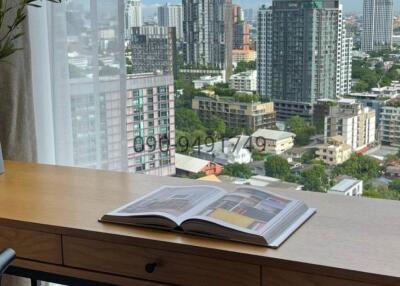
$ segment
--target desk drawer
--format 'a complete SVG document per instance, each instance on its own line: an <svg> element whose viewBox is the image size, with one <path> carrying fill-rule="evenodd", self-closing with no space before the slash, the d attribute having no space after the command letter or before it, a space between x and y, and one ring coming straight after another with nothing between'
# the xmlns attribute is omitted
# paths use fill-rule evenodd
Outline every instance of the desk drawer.
<svg viewBox="0 0 400 286"><path fill-rule="evenodd" d="M17 252L17 256L21 258L56 264L62 264L61 236L53 234L32 231L0 226L0 250L7 248L13 248Z"/></svg>
<svg viewBox="0 0 400 286"><path fill-rule="evenodd" d="M164 283L169 283L177 285L192 286L210 286L214 285L223 286L254 286L260 286L260 266L240 263L203 257L131 246L69 237L63 237L64 253L64 262L66 266L120 275L149 280ZM152 266L153 262L157 264L154 268Z"/></svg>

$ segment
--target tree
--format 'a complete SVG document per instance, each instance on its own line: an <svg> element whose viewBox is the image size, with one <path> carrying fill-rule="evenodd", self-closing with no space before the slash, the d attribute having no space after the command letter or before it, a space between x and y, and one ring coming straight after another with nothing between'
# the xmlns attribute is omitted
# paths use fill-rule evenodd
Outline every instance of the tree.
<svg viewBox="0 0 400 286"><path fill-rule="evenodd" d="M226 129L227 129L225 122L222 118L219 117L214 115L206 122L206 126L208 127L209 134L210 134L215 137L213 138L219 139L226 133Z"/></svg>
<svg viewBox="0 0 400 286"><path fill-rule="evenodd" d="M400 179L396 179L394 180L390 183L389 188L391 190L396 191L400 193Z"/></svg>
<svg viewBox="0 0 400 286"><path fill-rule="evenodd" d="M301 158L301 163L306 164L312 164L312 162L315 158L316 160L316 150L318 149L310 149L306 151Z"/></svg>
<svg viewBox="0 0 400 286"><path fill-rule="evenodd" d="M252 61L248 62L244 61L242 61L238 63L236 68L234 72L235 74L251 70L255 70L257 69L256 65L256 61Z"/></svg>
<svg viewBox="0 0 400 286"><path fill-rule="evenodd" d="M357 81L354 85L352 89L355 92L367 92L369 89L369 84L362 80L358 80L360 81Z"/></svg>
<svg viewBox="0 0 400 286"><path fill-rule="evenodd" d="M356 178L360 180L366 181L372 178L375 178L379 176L381 169L380 165L378 161L370 157L359 154L354 154L349 160L335 168L333 174L337 176L342 175L348 175Z"/></svg>
<svg viewBox="0 0 400 286"><path fill-rule="evenodd" d="M325 168L323 166L319 165L314 165L309 169L305 170L301 175L301 182L304 186L306 190L316 192L326 192L329 187L329 179L325 172Z"/></svg>
<svg viewBox="0 0 400 286"><path fill-rule="evenodd" d="M287 160L279 156L271 156L265 163L265 175L271 177L280 179L285 180L290 174L290 166Z"/></svg>
<svg viewBox="0 0 400 286"><path fill-rule="evenodd" d="M253 161L264 161L266 156L266 155L261 152L257 150L253 150L252 153L252 157Z"/></svg>
<svg viewBox="0 0 400 286"><path fill-rule="evenodd" d="M312 137L315 133L315 128L306 122L302 117L298 116L296 116L289 118L286 122L287 130L296 134L295 143L298 146L304 146L309 144L310 143L311 135Z"/></svg>
<svg viewBox="0 0 400 286"><path fill-rule="evenodd" d="M181 108L176 110L176 117L175 115L176 125L177 129L188 132L190 132L194 130L203 130L205 129L197 114L193 110L184 108Z"/></svg>
<svg viewBox="0 0 400 286"><path fill-rule="evenodd" d="M242 164L234 163L236 164L232 164L225 166L223 171L222 174L228 176L241 178L245 179L249 179L252 175L252 172L250 167L246 164Z"/></svg>

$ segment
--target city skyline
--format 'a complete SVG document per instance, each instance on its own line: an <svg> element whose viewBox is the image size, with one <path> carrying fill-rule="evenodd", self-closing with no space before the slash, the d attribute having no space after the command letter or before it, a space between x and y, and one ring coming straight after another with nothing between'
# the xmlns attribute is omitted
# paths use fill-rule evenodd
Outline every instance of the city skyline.
<svg viewBox="0 0 400 286"><path fill-rule="evenodd" d="M353 11L358 12L362 12L363 0L345 0L339 2L344 5L344 12L351 12ZM241 5L244 8L258 8L264 4L268 6L273 2L270 0L258 0L250 1L240 0L236 0L232 3ZM183 2L180 0L167 0L163 1L157 0L142 0L145 9L154 8L160 5L164 5L166 3L175 4L179 4ZM395 0L395 8L399 8L399 1Z"/></svg>

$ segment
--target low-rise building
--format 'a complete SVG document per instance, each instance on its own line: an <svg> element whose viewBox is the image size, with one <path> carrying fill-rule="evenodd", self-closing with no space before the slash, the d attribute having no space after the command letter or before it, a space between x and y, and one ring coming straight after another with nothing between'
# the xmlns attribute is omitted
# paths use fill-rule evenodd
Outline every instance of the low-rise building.
<svg viewBox="0 0 400 286"><path fill-rule="evenodd" d="M201 76L200 79L194 80L193 79L194 88L197 89L201 89L205 87L214 85L218 83L222 83L224 82L223 77L219 75L213 76L208 75L206 76Z"/></svg>
<svg viewBox="0 0 400 286"><path fill-rule="evenodd" d="M236 163L241 164L248 164L252 162L252 154L249 149L250 143L250 136L239 136L230 140L217 142L213 144L202 145L194 148L193 156L195 156L201 159L217 163L223 165L223 166Z"/></svg>
<svg viewBox="0 0 400 286"><path fill-rule="evenodd" d="M293 183L286 182L279 179L274 178L260 175L256 175L248 179L237 178L226 176L220 176L219 178L222 182L227 183L238 185L248 185L256 187L261 187L271 192L279 191L283 190L288 191L301 191L303 188L303 186Z"/></svg>
<svg viewBox="0 0 400 286"><path fill-rule="evenodd" d="M205 97L195 97L192 101L192 107L198 114L201 120L205 121L213 116L217 116L223 119L226 124L229 128L241 128L254 130L261 129L271 129L276 127L276 113L274 109L274 105L272 102L268 103L254 102L240 102L236 101L232 98L222 97L217 96L211 97L203 96Z"/></svg>
<svg viewBox="0 0 400 286"><path fill-rule="evenodd" d="M246 62L255 61L257 58L257 53L255 50L247 49L233 49L232 54L232 56L233 64L236 65L240 62Z"/></svg>
<svg viewBox="0 0 400 286"><path fill-rule="evenodd" d="M376 141L376 114L374 110L359 103L354 99L342 99L337 101L329 100L320 100L314 107L314 122L318 122L323 118L325 144L328 138L339 136L343 137L345 143L350 146L355 151L362 150Z"/></svg>
<svg viewBox="0 0 400 286"><path fill-rule="evenodd" d="M382 144L396 146L400 146L400 99L396 99L389 101L386 105L382 107L380 115L380 140Z"/></svg>
<svg viewBox="0 0 400 286"><path fill-rule="evenodd" d="M181 154L175 154L175 163L178 176L179 175L191 175L195 174L204 173L208 176L215 175L220 175L223 170L223 166L220 165L213 162Z"/></svg>
<svg viewBox="0 0 400 286"><path fill-rule="evenodd" d="M252 134L252 141L253 147L259 151L267 153L275 154L279 155L291 149L294 145L294 141L296 134L288 132L274 130L268 129L260 129Z"/></svg>
<svg viewBox="0 0 400 286"><path fill-rule="evenodd" d="M231 88L239 91L250 92L256 92L257 90L257 71L255 70L250 70L252 71L247 71L240 73L232 75L229 82Z"/></svg>
<svg viewBox="0 0 400 286"><path fill-rule="evenodd" d="M344 143L344 139L340 136L335 136L337 137L328 138L327 143L318 146L318 150L316 151L317 159L322 161L326 164L330 166L335 166L341 164L351 158L352 150L350 146Z"/></svg>
<svg viewBox="0 0 400 286"><path fill-rule="evenodd" d="M363 181L354 179L343 179L343 180L333 187L327 192L330 194L335 194L339 195L348 196L361 197L363 194Z"/></svg>
<svg viewBox="0 0 400 286"><path fill-rule="evenodd" d="M388 166L385 167L385 175L387 178L396 179L400 178L400 161L392 161L394 162L390 162Z"/></svg>

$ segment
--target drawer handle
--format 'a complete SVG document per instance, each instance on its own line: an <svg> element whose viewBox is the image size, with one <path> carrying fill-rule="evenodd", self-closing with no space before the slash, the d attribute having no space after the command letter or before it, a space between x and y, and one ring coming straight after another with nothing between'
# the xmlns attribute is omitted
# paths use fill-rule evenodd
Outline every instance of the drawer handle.
<svg viewBox="0 0 400 286"><path fill-rule="evenodd" d="M145 268L146 272L150 274L153 273L154 273L155 269L156 269L157 263L150 263L146 265Z"/></svg>

